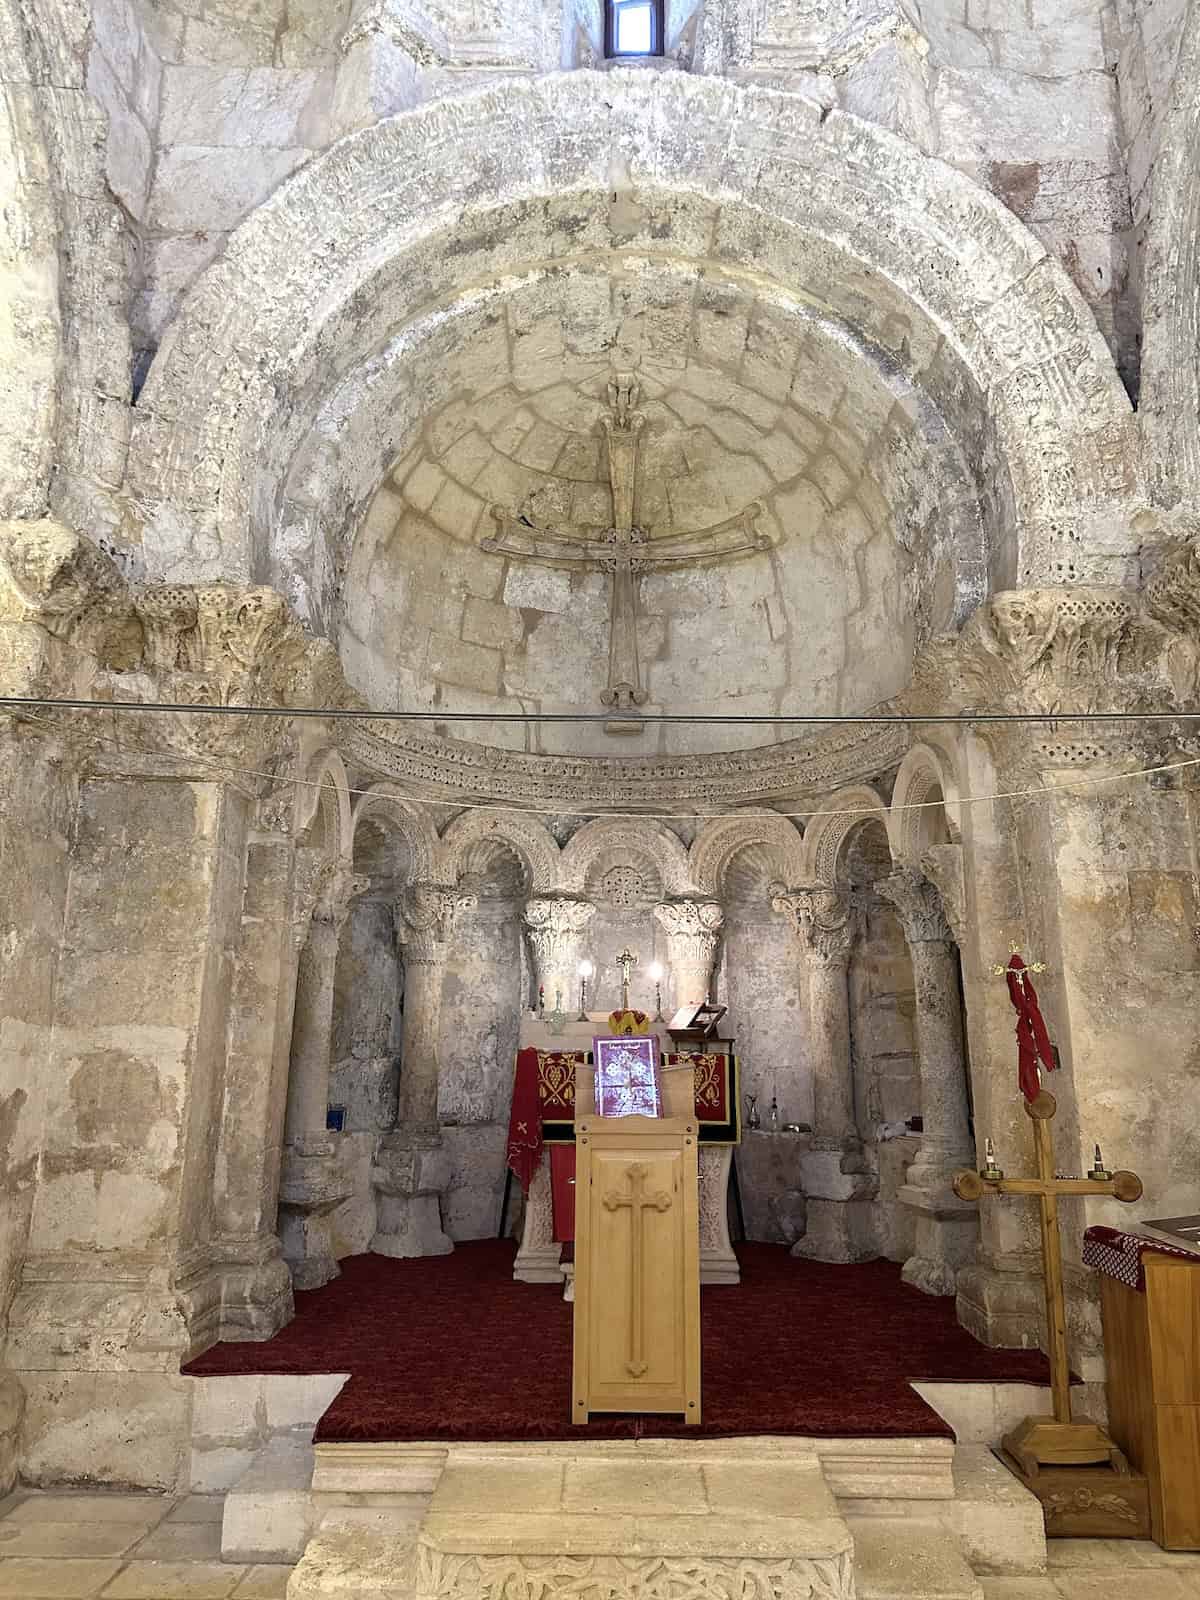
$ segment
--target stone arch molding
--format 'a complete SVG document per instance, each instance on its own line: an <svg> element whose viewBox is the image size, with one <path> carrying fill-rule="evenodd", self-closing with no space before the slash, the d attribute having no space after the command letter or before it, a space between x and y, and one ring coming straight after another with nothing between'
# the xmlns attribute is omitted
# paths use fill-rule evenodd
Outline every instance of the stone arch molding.
<svg viewBox="0 0 1200 1600"><path fill-rule="evenodd" d="M352 838L361 822L368 818L391 830L404 841L410 853L410 878L413 883L446 883L444 852L442 844L427 813L408 799L395 785L381 782L360 795L353 812Z"/></svg>
<svg viewBox="0 0 1200 1600"><path fill-rule="evenodd" d="M752 271L822 302L833 318L861 331L920 381L966 437L995 441L988 502L1011 506L1009 528L991 528L991 587L1047 578L1056 539L1079 552L1093 526L1123 555L1119 526L1133 446L1132 412L1095 322L1061 268L999 201L884 130L798 97L684 74L580 73L513 82L399 116L347 137L295 175L246 221L188 297L152 368L137 411L128 482L149 567L162 577L274 579L273 552L288 474L313 430L323 395L357 369L365 375L422 317L437 322L437 307L552 256L561 268L582 251L706 255L718 271ZM327 524L356 517L387 440L355 436L339 505L322 513ZM554 208L583 196L573 228L553 228ZM400 375L392 410L418 413L422 398L406 391ZM329 578L328 548L306 557ZM625 206L611 206L615 171L625 192ZM315 471L308 491L320 501L324 479Z"/></svg>
<svg viewBox="0 0 1200 1600"><path fill-rule="evenodd" d="M948 754L928 744L919 744L909 750L897 773L887 819L889 846L895 862L916 866L926 848L940 843L938 823L944 821L950 832L952 842L961 841L960 788L957 775ZM941 804L935 808L931 803L936 795L941 795Z"/></svg>
<svg viewBox="0 0 1200 1600"><path fill-rule="evenodd" d="M318 841L329 855L348 861L352 855L355 820L346 769L340 753L332 749L322 749L310 760L304 773L304 782L296 786L294 824L296 836L300 837L320 828L323 799L332 791L334 813L324 831L324 837Z"/></svg>
<svg viewBox="0 0 1200 1600"><path fill-rule="evenodd" d="M615 850L632 850L650 859L658 870L664 896L683 897L694 892L687 851L678 837L660 822L631 818L597 818L586 824L573 835L562 850L559 888L567 894L580 895L584 893L591 868L603 856Z"/></svg>
<svg viewBox="0 0 1200 1600"><path fill-rule="evenodd" d="M723 889L726 870L732 857L747 847L761 846L767 852L779 881L789 886L804 882L802 835L793 823L783 816L758 813L744 814L734 813L705 822L689 853L690 873L699 893L719 898Z"/></svg>
<svg viewBox="0 0 1200 1600"><path fill-rule="evenodd" d="M481 842L492 840L504 843L516 853L526 869L530 894L552 893L559 882L561 853L558 844L541 822L517 813L475 810L464 812L450 821L441 835L441 845L445 862L455 882L466 870L471 850Z"/></svg>
<svg viewBox="0 0 1200 1600"><path fill-rule="evenodd" d="M889 819L888 810L878 792L868 785L855 785L838 791L827 799L820 810L810 818L804 835L802 855L803 870L799 882L803 884L835 886L843 849L853 833L867 822L877 820L887 832Z"/></svg>

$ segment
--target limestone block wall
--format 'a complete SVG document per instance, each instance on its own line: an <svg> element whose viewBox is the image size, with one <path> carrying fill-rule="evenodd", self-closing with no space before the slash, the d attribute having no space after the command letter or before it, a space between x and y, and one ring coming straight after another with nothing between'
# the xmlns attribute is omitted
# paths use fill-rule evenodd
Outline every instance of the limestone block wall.
<svg viewBox="0 0 1200 1600"><path fill-rule="evenodd" d="M961 169L1004 201L1064 264L1090 305L1128 382L1135 381L1138 343L1128 255L1130 201L1114 67L1121 45L1120 14L1136 7L1103 0L890 0L883 6L850 0L831 5L805 0L746 5L739 0L708 0L698 32L696 68L784 88L797 88L896 131L925 151ZM1158 15L1149 24L1154 34L1166 21Z"/></svg>
<svg viewBox="0 0 1200 1600"><path fill-rule="evenodd" d="M236 931L243 848L240 802L215 783L126 781L91 778L81 791L51 1048L38 1076L44 1081L43 1140L22 1283L10 1312L8 1353L28 1395L22 1437L23 1472L30 1481L60 1481L81 1475L98 1482L172 1486L180 1470L188 1400L177 1367L192 1345L210 1342L220 1321L220 1291L208 1262L229 991L229 948Z"/></svg>
<svg viewBox="0 0 1200 1600"><path fill-rule="evenodd" d="M29 1234L42 1147L58 960L67 901L76 791L70 771L52 745L36 737L19 737L11 727L0 734L0 869L4 877L0 899L0 1287L0 1490L11 1487L17 1465L24 1392L6 1369L3 1354L9 1309L18 1290Z"/></svg>
<svg viewBox="0 0 1200 1600"><path fill-rule="evenodd" d="M765 1125L772 1096L777 1097L781 1122L812 1122L813 1110L811 1071L807 1050L807 1023L804 978L790 930L766 909L732 906L727 914L717 998L729 1008L721 1030L734 1036L741 1066L743 1095L757 1094L760 1115Z"/></svg>

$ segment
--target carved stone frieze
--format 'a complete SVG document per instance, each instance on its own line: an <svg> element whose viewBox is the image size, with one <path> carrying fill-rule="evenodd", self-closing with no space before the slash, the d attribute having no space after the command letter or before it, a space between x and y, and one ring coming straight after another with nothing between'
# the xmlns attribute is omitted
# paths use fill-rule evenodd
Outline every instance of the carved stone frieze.
<svg viewBox="0 0 1200 1600"><path fill-rule="evenodd" d="M525 1600L547 1600L566 1593L580 1600L764 1600L853 1600L854 1584L850 1553L822 1557L588 1556L542 1556L461 1554L442 1550L418 1540L415 1594L419 1600L499 1600L518 1594Z"/></svg>
<svg viewBox="0 0 1200 1600"><path fill-rule="evenodd" d="M862 912L846 891L824 885L789 888L783 885L772 885L771 909L786 916L812 964L833 966L847 962L862 928Z"/></svg>
<svg viewBox="0 0 1200 1600"><path fill-rule="evenodd" d="M954 944L955 937L945 913L939 892L930 879L911 867L901 866L874 884L876 892L897 910L907 944L928 943Z"/></svg>
<svg viewBox="0 0 1200 1600"><path fill-rule="evenodd" d="M478 907L478 896L445 886L426 882L406 884L395 902L395 924L398 941L403 947L406 966L414 964L433 964L444 959L456 919L461 912Z"/></svg>

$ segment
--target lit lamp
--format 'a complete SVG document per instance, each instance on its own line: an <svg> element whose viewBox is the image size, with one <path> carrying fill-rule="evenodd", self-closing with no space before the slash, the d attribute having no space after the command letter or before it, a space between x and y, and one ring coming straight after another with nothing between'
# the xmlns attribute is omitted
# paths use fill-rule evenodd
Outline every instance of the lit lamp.
<svg viewBox="0 0 1200 1600"><path fill-rule="evenodd" d="M655 986L655 1001L656 1009L653 1021L665 1021L661 1008L661 982L664 970L660 963L656 962L650 967L650 974Z"/></svg>
<svg viewBox="0 0 1200 1600"><path fill-rule="evenodd" d="M586 1004L588 979L592 976L594 969L593 963L588 958L579 962L578 971L580 982L580 995L578 1021L587 1021Z"/></svg>

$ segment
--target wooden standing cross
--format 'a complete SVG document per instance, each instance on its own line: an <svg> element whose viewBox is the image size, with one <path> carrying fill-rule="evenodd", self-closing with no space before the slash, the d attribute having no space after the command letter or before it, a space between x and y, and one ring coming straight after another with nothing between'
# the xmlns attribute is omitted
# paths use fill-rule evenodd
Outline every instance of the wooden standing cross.
<svg viewBox="0 0 1200 1600"><path fill-rule="evenodd" d="M998 1194L1034 1196L1038 1199L1052 1396L1053 1416L1029 1416L1001 1442L1026 1477L1034 1477L1042 1465L1079 1466L1108 1461L1119 1471L1129 1470L1120 1451L1103 1429L1090 1420L1072 1421L1058 1198L1063 1195L1108 1195L1130 1204L1143 1193L1141 1180L1131 1171L1106 1172L1097 1145L1094 1166L1086 1178L1056 1177L1051 1122L1058 1106L1054 1095L1041 1088L1034 1099L1024 1099L1025 1110L1033 1123L1038 1176L1031 1178L1006 1178L994 1161L990 1138L986 1143L986 1164L980 1172L960 1171L953 1180L954 1193L964 1201L976 1201L987 1191ZM997 975L1007 974L1009 967L998 967ZM1026 970L1045 970L1039 963Z"/></svg>
<svg viewBox="0 0 1200 1600"><path fill-rule="evenodd" d="M634 1163L628 1168L629 1188L627 1193L608 1192L603 1197L603 1204L609 1212L629 1206L631 1217L631 1286L628 1372L635 1377L642 1377L647 1369L644 1353L643 1265L643 1236L644 1214L648 1208L664 1213L672 1204L671 1197L664 1189L648 1195L643 1192L648 1169L641 1163Z"/></svg>

